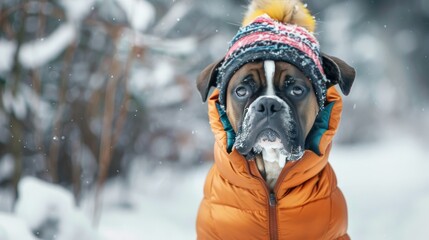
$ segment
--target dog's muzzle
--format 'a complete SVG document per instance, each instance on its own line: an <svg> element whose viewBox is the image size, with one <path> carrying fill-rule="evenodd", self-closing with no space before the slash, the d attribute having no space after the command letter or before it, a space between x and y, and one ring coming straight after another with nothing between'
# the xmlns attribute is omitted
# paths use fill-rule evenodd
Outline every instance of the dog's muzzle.
<svg viewBox="0 0 429 240"><path fill-rule="evenodd" d="M280 98L276 96L261 96L254 101L246 110L242 123L238 129L235 145L238 152L243 155L247 155L253 151L255 153L260 153L263 147L261 143L270 144L281 150L283 154L289 158L288 160L298 160L302 155L304 142L301 139L301 131L294 112L288 104Z"/></svg>

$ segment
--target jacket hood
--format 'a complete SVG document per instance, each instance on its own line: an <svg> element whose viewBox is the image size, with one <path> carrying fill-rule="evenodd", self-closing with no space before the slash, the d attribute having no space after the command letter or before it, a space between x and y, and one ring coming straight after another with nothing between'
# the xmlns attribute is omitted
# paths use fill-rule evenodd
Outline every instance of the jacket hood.
<svg viewBox="0 0 429 240"><path fill-rule="evenodd" d="M288 162L281 172L287 171L284 179L280 179L275 188L278 196L283 195L287 189L297 186L318 174L328 163L328 158L333 138L339 125L342 109L342 98L334 87L328 88L325 107L317 116L315 123L306 140L306 149L304 155L300 160L293 162ZM210 125L215 137L215 144L214 151L215 163L221 175L232 184L245 189L261 189L261 183L259 178L255 175L251 165L256 166L255 161L251 160L246 160L244 156L240 155L233 145L235 138L235 134L227 118L225 113L219 104L219 91L217 88L211 95L208 102L208 110Z"/></svg>

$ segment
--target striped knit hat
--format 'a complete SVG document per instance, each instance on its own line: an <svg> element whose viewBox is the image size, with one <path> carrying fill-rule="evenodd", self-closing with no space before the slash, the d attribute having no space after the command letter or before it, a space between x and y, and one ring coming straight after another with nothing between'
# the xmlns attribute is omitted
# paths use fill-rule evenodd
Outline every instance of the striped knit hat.
<svg viewBox="0 0 429 240"><path fill-rule="evenodd" d="M229 81L235 72L246 63L258 61L270 60L287 62L295 66L305 74L311 81L314 89L321 109L323 109L326 95L326 84L328 81L325 75L322 65L318 41L314 36L304 28L296 25L285 24L274 20L265 14L257 18L247 26L241 28L230 43L229 49L222 64L218 69L217 82L217 86L220 91L219 101L222 106L225 106L225 92Z"/></svg>

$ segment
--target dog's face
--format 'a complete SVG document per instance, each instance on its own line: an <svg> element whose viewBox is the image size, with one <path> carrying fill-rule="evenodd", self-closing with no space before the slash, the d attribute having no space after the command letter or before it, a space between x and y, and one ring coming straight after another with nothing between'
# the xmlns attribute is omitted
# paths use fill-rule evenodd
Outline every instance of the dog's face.
<svg viewBox="0 0 429 240"><path fill-rule="evenodd" d="M314 89L309 79L295 66L285 62L275 61L261 61L246 64L236 71L229 81L226 91L226 111L230 122L237 135L235 147L243 155L248 155L252 150L259 152L264 147L280 149L282 154L290 160L297 160L303 155L305 140L315 121L319 108ZM337 84L345 95L349 95L355 76L355 70L342 60L322 53L322 66L328 81L327 88ZM199 75L197 81L197 87L204 101L206 100L211 87L216 87L217 69L221 66L223 59L206 67Z"/></svg>
<svg viewBox="0 0 429 240"><path fill-rule="evenodd" d="M313 125L319 109L317 99L310 80L299 70L289 63L277 61L263 61L244 65L233 75L227 87L226 98L226 112L233 128L237 134L235 145L236 149L243 155L247 155L253 150L258 153L268 144L281 150L288 160L297 160L303 155L305 139Z"/></svg>

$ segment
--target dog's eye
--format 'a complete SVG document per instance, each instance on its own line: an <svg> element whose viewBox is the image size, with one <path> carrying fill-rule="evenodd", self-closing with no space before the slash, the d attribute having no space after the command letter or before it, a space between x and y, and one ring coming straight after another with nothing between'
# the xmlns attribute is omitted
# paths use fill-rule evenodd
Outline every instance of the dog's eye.
<svg viewBox="0 0 429 240"><path fill-rule="evenodd" d="M290 93L292 96L296 96L297 97L303 95L305 90L300 86L293 86L291 90L290 89Z"/></svg>
<svg viewBox="0 0 429 240"><path fill-rule="evenodd" d="M249 92L247 88L243 86L240 86L236 88L235 92L238 97L242 98L247 96Z"/></svg>

